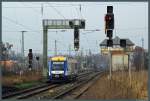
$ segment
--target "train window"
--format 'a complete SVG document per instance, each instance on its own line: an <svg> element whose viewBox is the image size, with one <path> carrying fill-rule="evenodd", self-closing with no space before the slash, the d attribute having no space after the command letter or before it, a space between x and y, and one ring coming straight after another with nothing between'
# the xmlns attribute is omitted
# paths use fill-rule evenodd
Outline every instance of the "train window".
<svg viewBox="0 0 150 101"><path fill-rule="evenodd" d="M64 65L62 64L53 64L52 69L53 70L64 70Z"/></svg>

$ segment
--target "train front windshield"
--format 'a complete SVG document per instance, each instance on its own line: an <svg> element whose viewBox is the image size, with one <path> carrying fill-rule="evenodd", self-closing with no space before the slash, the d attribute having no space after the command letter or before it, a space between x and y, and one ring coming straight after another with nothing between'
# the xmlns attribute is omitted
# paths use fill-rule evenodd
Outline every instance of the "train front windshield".
<svg viewBox="0 0 150 101"><path fill-rule="evenodd" d="M52 69L53 70L60 70L58 71L64 70L64 62L53 62Z"/></svg>

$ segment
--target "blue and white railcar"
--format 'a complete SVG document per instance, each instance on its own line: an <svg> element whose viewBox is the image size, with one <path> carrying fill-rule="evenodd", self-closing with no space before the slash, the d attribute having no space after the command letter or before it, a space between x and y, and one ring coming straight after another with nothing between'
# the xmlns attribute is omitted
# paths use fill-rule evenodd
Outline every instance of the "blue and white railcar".
<svg viewBox="0 0 150 101"><path fill-rule="evenodd" d="M55 56L53 57L52 57L48 63L49 65L49 80L52 81L56 80L59 81L66 80L64 81L72 80L76 79L78 71L77 68L77 61L75 59L62 56Z"/></svg>

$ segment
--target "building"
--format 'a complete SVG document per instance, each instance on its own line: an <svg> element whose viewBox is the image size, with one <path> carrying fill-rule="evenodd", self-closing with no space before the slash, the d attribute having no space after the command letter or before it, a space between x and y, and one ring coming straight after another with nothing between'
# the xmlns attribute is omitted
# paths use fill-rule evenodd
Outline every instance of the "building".
<svg viewBox="0 0 150 101"><path fill-rule="evenodd" d="M111 57L110 62L112 67L112 71L121 70L127 70L130 64L129 61L130 58L129 57L132 53L134 44L131 40L127 39L126 40L126 48L124 48L120 47L120 39L117 35L113 40L113 46L112 48L108 48L107 45L107 39L103 40L100 44L101 50L101 54L104 55L109 55L107 56Z"/></svg>
<svg viewBox="0 0 150 101"><path fill-rule="evenodd" d="M135 68L135 69L139 71L139 70L147 68L148 64L147 62L148 58L148 57L147 53L149 52L145 52L147 51L142 48L144 47L137 46L136 45L133 53L133 57L134 59L133 64Z"/></svg>

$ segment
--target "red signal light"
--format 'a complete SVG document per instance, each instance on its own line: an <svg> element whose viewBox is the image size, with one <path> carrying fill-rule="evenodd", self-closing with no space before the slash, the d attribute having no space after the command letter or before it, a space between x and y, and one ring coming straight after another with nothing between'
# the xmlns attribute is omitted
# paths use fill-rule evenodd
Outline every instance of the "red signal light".
<svg viewBox="0 0 150 101"><path fill-rule="evenodd" d="M106 22L108 20L108 16L106 14L105 19Z"/></svg>
<svg viewBox="0 0 150 101"><path fill-rule="evenodd" d="M114 15L112 14L106 14L105 17L105 29L114 29Z"/></svg>
<svg viewBox="0 0 150 101"><path fill-rule="evenodd" d="M105 17L105 21L111 20L112 19L111 16L107 15Z"/></svg>
<svg viewBox="0 0 150 101"><path fill-rule="evenodd" d="M28 53L28 56L31 61L33 58L33 54L32 53Z"/></svg>

